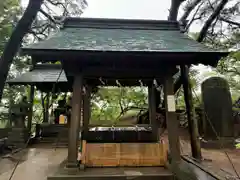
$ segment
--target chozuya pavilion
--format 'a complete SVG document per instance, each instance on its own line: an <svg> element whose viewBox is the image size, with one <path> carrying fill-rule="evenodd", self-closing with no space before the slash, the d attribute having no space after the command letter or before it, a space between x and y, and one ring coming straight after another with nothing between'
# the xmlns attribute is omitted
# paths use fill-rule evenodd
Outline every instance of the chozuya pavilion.
<svg viewBox="0 0 240 180"><path fill-rule="evenodd" d="M201 64L215 66L220 58L225 56L229 53L223 52L215 51L189 38L181 32L181 28L178 22L168 21L141 20L103 19L75 18L66 18L61 29L44 41L22 48L22 54L31 56L33 61L45 63L51 62L60 61L67 77L68 82L72 87L73 92L72 103L72 111L69 130L68 155L66 165L69 168L77 166L78 147L80 143L82 148L81 161L81 166L90 167L138 167L140 172L140 167L147 166L159 167L154 170L154 174L166 172L161 167L167 166L167 153L166 148L169 148L171 163L174 164L181 161L178 131L178 124L176 116L173 83L173 76L178 70L179 66L183 68L192 64ZM91 89L96 86L102 85L101 81L105 81L105 86L116 86L116 79L123 86L139 86L139 79L149 90L149 125L140 125L151 128L150 132L134 130L131 135L136 140L129 142L124 136L125 131L120 131L98 132L101 141L94 140L94 133L89 131L90 105L90 97ZM156 111L154 79L164 85L164 97L169 146L163 143L160 139L156 122ZM121 177L113 175L116 170L112 170L111 177ZM83 117L79 110L83 107ZM79 139L79 132L83 133ZM81 173L90 173L87 170ZM87 92L83 93L83 87ZM108 139L104 133L108 133ZM75 176L80 173L76 171Z"/></svg>

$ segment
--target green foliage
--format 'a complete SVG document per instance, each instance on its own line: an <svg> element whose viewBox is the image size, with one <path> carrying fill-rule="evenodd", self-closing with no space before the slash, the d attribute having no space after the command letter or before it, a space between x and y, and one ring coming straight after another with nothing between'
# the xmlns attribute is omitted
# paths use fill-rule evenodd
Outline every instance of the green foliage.
<svg viewBox="0 0 240 180"><path fill-rule="evenodd" d="M147 94L145 89L143 88L124 88L110 87L108 88L100 88L98 92L93 96L92 103L92 119L94 122L99 121L104 121L108 120L111 122L116 122L118 119L120 115L124 115L125 114L125 110L130 109L132 108L130 107L137 107L142 108L147 106Z"/></svg>
<svg viewBox="0 0 240 180"><path fill-rule="evenodd" d="M208 45L212 45L210 46L222 50L229 50L227 49L234 50L227 57L220 60L216 69L212 69L212 71L207 72L203 75L203 79L214 76L219 76L224 78L228 81L230 88L233 102L239 98L240 94L240 80L239 82L240 76L240 51L238 50L237 50L240 40L240 35L239 30L237 31L233 31L227 38L219 40L215 39L214 43L210 44L210 42L211 41L205 41L205 43L209 43Z"/></svg>
<svg viewBox="0 0 240 180"><path fill-rule="evenodd" d="M223 74L226 79L228 80L230 87L232 91L232 94L236 96L237 93L239 98L240 94L239 96L240 90L240 51L236 49L239 48L237 45L239 46L240 38L240 31L237 32L234 32L232 33L230 38L229 38L223 42L224 45L222 46L225 46L234 50L235 51L231 52L229 56L221 60L218 65L217 70L219 73Z"/></svg>
<svg viewBox="0 0 240 180"><path fill-rule="evenodd" d="M0 15L1 13L0 22L0 55L1 55L5 45L7 42L16 23L21 16L23 12L19 0L0 0ZM86 0L81 0L77 2L73 1L62 0L60 1L44 1L44 5L48 8L43 8L43 10L49 11L45 14L49 14L50 16L63 15L53 13L57 8L57 12L62 12L64 16L71 15L78 16L82 14L82 10L87 6ZM0 120L8 120L8 115L7 113L9 105L9 98L12 97L14 104L20 99L22 95L29 95L29 88L26 86L12 86L14 87L5 86L3 94L2 103L0 107L1 111ZM38 16L32 26L31 30L29 30L28 34L23 41L23 43L28 43L33 41L34 37L40 35L38 36L46 38L50 33L57 25L53 23L45 17L43 18L42 13L41 16ZM16 56L11 66L8 75L7 79L11 79L29 70L30 64L30 59L26 57L20 57ZM35 92L36 98L34 101L35 108L34 109L35 113L33 114L39 116L41 120L41 100L38 92ZM36 38L39 40L44 38Z"/></svg>
<svg viewBox="0 0 240 180"><path fill-rule="evenodd" d="M19 0L1 0L0 3L0 12L1 16L0 21L0 54L1 54L4 47L11 33L13 28L14 28L13 25L16 20L16 18L19 12Z"/></svg>
<svg viewBox="0 0 240 180"><path fill-rule="evenodd" d="M4 47L7 42L9 38L20 13L20 7L19 0L1 0L0 3L0 15L1 13L0 22L0 55L2 54ZM1 108L0 121L2 121L1 125L2 124L7 124L5 123L8 119L8 113L9 101L9 97L13 97L13 100L16 101L16 97L23 93L25 91L23 87L21 87L17 86L13 88L6 85L3 93L3 97L0 108ZM17 57L16 57L13 64L11 65L11 69L8 76L8 79L16 76L17 74L22 72L24 66L25 67L26 67L25 63L25 59L21 59Z"/></svg>
<svg viewBox="0 0 240 180"><path fill-rule="evenodd" d="M193 99L195 107L196 107L200 106L201 102L200 103L201 98L198 96L200 96L197 92L198 88L199 90L200 85L200 81L197 76L199 72L198 71L196 68L191 67L189 70L189 77L192 91ZM176 102L177 108L181 109L185 109L185 105L183 89L182 86L178 92L177 91L176 98Z"/></svg>

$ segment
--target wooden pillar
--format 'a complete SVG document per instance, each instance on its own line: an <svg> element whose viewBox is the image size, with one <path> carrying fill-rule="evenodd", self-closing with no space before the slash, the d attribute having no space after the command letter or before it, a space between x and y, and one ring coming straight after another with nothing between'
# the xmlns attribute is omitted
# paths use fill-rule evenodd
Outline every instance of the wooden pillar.
<svg viewBox="0 0 240 180"><path fill-rule="evenodd" d="M28 115L28 119L27 128L29 133L31 133L32 121L33 115L33 111L34 97L35 86L33 85L30 86L29 99L30 107Z"/></svg>
<svg viewBox="0 0 240 180"><path fill-rule="evenodd" d="M150 124L152 128L154 137L157 137L157 141L159 138L158 129L156 119L156 96L154 84L152 84L152 85L148 87L148 98L149 114L149 118Z"/></svg>
<svg viewBox="0 0 240 180"><path fill-rule="evenodd" d="M8 126L11 127L12 127L13 120L12 113L12 107L14 103L13 95L12 86L10 86L9 90L10 88L9 97L9 112L8 110L9 116L9 121L8 124L9 122Z"/></svg>
<svg viewBox="0 0 240 180"><path fill-rule="evenodd" d="M45 117L46 122L50 123L49 122L49 111L50 97L50 92L47 92L46 97L46 107L45 112L46 110L45 114L46 118Z"/></svg>
<svg viewBox="0 0 240 180"><path fill-rule="evenodd" d="M201 114L202 128L202 134L204 135L206 132L206 123L207 125L206 120L206 116L205 111L203 107L203 105L201 105Z"/></svg>
<svg viewBox="0 0 240 180"><path fill-rule="evenodd" d="M88 126L90 121L91 113L91 105L90 103L91 99L90 95L91 97L91 87L89 86L85 86L85 90L86 90L83 101L83 133L84 131L83 136L83 138L84 140L88 131Z"/></svg>
<svg viewBox="0 0 240 180"><path fill-rule="evenodd" d="M49 108L50 98L50 94L51 93L47 92L45 98L46 96L46 104L44 100L43 104L44 102L44 112L43 110L44 114L44 117L43 122L46 122L44 123L49 122Z"/></svg>
<svg viewBox="0 0 240 180"><path fill-rule="evenodd" d="M45 99L44 92L41 92L41 100L42 108L43 122L46 122L45 117L46 119L45 112Z"/></svg>
<svg viewBox="0 0 240 180"><path fill-rule="evenodd" d="M181 161L180 145L179 136L179 121L177 120L175 104L174 89L173 85L174 87L173 79L171 75L166 75L165 79L164 88L164 98L166 115L166 119L168 135L169 145L170 155L172 162L177 163Z"/></svg>
<svg viewBox="0 0 240 180"><path fill-rule="evenodd" d="M188 121L188 127L190 135L191 146L192 154L193 157L200 160L201 158L201 150L199 136L197 119L196 118L195 109L194 109L192 93L191 86L189 79L189 68L184 65L185 66L181 66L181 76L183 84L184 94L185 103Z"/></svg>
<svg viewBox="0 0 240 180"><path fill-rule="evenodd" d="M82 90L83 78L81 74L77 74L74 78L73 87L72 106L72 111L70 123L69 136L68 155L68 161L67 166L70 167L76 167L77 165L78 146L79 132L80 123L81 117L82 95Z"/></svg>

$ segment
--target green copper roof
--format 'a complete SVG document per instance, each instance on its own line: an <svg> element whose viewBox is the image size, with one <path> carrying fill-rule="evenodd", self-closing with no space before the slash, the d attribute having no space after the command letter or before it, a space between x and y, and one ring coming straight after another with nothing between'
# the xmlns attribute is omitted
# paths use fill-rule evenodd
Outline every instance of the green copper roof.
<svg viewBox="0 0 240 180"><path fill-rule="evenodd" d="M7 83L11 85L36 85L39 87L43 87L40 89L47 89L47 88L51 90L52 86L50 87L44 87L48 84L53 84L57 83L62 84L61 90L69 88L63 86L67 86L71 87L70 83L69 85L64 71L61 64L37 64L34 68L34 69L28 72L22 74L15 78L8 80ZM121 80L118 81L123 85L127 83L129 86L132 82L135 85L140 85L141 83L137 80L131 81L125 80L127 81ZM117 86L117 84L115 80L110 80L102 79L102 81L106 82L108 85L113 86ZM178 73L177 72L173 77L175 81L180 75L179 71ZM102 85L101 81L98 79L95 81L98 81L97 85ZM142 79L143 84L147 85L146 84L146 82Z"/></svg>
<svg viewBox="0 0 240 180"><path fill-rule="evenodd" d="M65 19L64 27L44 41L22 48L23 51L32 50L68 50L101 51L130 51L166 52L208 52L212 50L197 42L180 32L179 24L177 22L161 21L137 20L121 20L103 19L73 18Z"/></svg>
<svg viewBox="0 0 240 180"><path fill-rule="evenodd" d="M54 83L58 81L59 82L67 82L67 79L64 70L61 70L61 65L53 64L39 64L41 65L36 65L36 67L31 71L25 73L13 79L8 80L7 83L12 84L19 85L27 84L46 83Z"/></svg>

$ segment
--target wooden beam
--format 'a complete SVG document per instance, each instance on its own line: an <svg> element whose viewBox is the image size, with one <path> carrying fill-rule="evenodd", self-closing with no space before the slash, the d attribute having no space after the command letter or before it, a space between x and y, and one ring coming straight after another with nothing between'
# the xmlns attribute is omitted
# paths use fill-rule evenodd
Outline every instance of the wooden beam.
<svg viewBox="0 0 240 180"><path fill-rule="evenodd" d="M74 78L73 88L72 105L72 113L70 123L69 136L68 155L68 161L67 166L70 167L76 167L77 165L78 145L79 133L81 117L82 96L82 89L83 79L82 74L76 74Z"/></svg>
<svg viewBox="0 0 240 180"><path fill-rule="evenodd" d="M136 127L136 125L134 124L129 124L131 125L128 124L114 125L115 126L111 125L106 125L108 124L104 125L104 127L134 127L132 128ZM102 127L102 124L89 124L88 128L89 126L89 128L98 127ZM137 126L140 127L147 128L149 128L149 124L138 124Z"/></svg>
<svg viewBox="0 0 240 180"><path fill-rule="evenodd" d="M31 85L30 88L29 99L30 107L29 111L28 116L27 128L29 133L31 133L32 121L33 115L33 111L34 97L35 86L33 85Z"/></svg>
<svg viewBox="0 0 240 180"><path fill-rule="evenodd" d="M198 125L193 102L193 98L190 81L189 78L189 69L188 67L184 65L185 66L181 66L181 76L183 84L184 94L185 104L187 113L188 123L188 127L190 135L191 147L192 152L192 156L197 159L201 160L202 156L201 155L201 150L199 136Z"/></svg>
<svg viewBox="0 0 240 180"><path fill-rule="evenodd" d="M120 86L128 86L126 87L133 86L131 87L138 86L145 86L147 87L151 85L152 83L152 77L151 79L141 78L142 79L136 78L137 79L126 78L124 79L118 78L118 82L122 85ZM116 79L112 78L99 78L101 77L95 78L88 78L84 76L84 77L89 85L96 86L100 86L104 85L103 82L104 82L106 86L118 86L116 82ZM157 78L159 79L159 81L160 83L162 79L161 78Z"/></svg>
<svg viewBox="0 0 240 180"><path fill-rule="evenodd" d="M88 78L97 77L108 78L123 79L139 79L144 73L144 79L151 79L156 78L160 78L166 73L165 69L167 68L162 68L160 71L159 68L152 69L154 68L120 68L106 67L102 68L96 67L88 67L83 71L84 77ZM177 71L175 68L176 71L171 75L173 75L178 72Z"/></svg>
<svg viewBox="0 0 240 180"><path fill-rule="evenodd" d="M85 90L86 90L83 101L83 133L84 131L83 135L83 139L85 139L86 136L85 136L88 131L88 126L90 121L91 113L91 103L90 105L91 96L90 98L91 92L91 87L89 86L85 86Z"/></svg>
<svg viewBox="0 0 240 180"><path fill-rule="evenodd" d="M158 131L158 129L156 121L156 96L154 84L152 82L152 85L148 87L148 100L149 104L148 102L149 110L149 120L153 131L153 135L158 137L157 138L157 140L159 136Z"/></svg>
<svg viewBox="0 0 240 180"><path fill-rule="evenodd" d="M174 89L173 85L174 85L172 76L171 75L167 75L165 80L164 87L164 98L166 113L166 117L168 136L169 146L170 154L172 161L176 163L181 161L180 149L179 132L179 121L177 120L176 113L175 100L174 93Z"/></svg>

